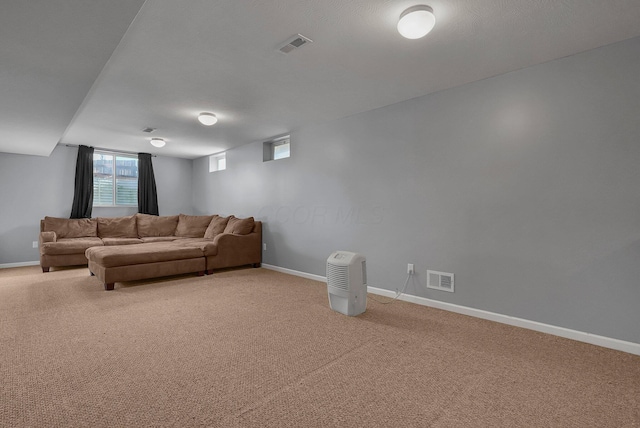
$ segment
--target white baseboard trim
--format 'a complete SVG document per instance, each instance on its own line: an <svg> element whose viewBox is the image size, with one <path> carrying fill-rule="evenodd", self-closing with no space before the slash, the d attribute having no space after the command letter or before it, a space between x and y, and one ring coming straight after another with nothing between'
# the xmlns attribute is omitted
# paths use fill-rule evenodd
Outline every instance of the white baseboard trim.
<svg viewBox="0 0 640 428"><path fill-rule="evenodd" d="M398 299L413 303L484 319L554 335L600 346L633 354L640 355L640 344L574 330L515 317L449 303L411 295L402 295ZM396 293L388 290L372 287L368 287L368 292L388 297L395 297Z"/></svg>
<svg viewBox="0 0 640 428"><path fill-rule="evenodd" d="M301 277L326 283L326 277L310 274L302 272L289 269L263 263L261 266L267 269L276 271Z"/></svg>
<svg viewBox="0 0 640 428"><path fill-rule="evenodd" d="M515 317L473 308L425 298L411 295L404 294L397 299L400 300L470 316L528 329L574 340L625 352L636 355L640 355L640 344L579 331ZM275 266L262 264L265 268L326 283L326 277L315 275ZM367 290L370 293L393 298L397 292L369 286Z"/></svg>
<svg viewBox="0 0 640 428"><path fill-rule="evenodd" d="M0 264L0 269L7 268L11 268L29 266L35 266L40 264L40 262L38 261L30 261L26 262L10 263Z"/></svg>

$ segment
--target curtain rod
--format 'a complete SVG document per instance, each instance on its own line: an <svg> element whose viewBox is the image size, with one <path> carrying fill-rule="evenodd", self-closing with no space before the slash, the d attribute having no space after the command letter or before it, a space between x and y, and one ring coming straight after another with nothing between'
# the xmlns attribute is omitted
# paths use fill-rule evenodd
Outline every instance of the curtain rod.
<svg viewBox="0 0 640 428"><path fill-rule="evenodd" d="M94 150L107 152L117 154L137 155L139 154L138 152L122 151L119 150L117 151L110 149L103 148L91 146L88 147L94 147ZM71 144L65 144L66 147L79 147L79 145ZM157 157L157 155L151 154L152 157Z"/></svg>

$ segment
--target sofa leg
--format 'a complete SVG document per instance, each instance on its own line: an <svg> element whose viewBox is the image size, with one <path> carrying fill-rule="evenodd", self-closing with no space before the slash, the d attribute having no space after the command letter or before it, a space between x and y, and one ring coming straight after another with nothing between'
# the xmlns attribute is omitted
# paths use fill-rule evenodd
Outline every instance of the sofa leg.
<svg viewBox="0 0 640 428"><path fill-rule="evenodd" d="M206 274L208 275L212 275L214 273L213 269L208 269L210 270L206 270Z"/></svg>
<svg viewBox="0 0 640 428"><path fill-rule="evenodd" d="M252 266L254 268L259 268L261 267L261 263L253 263Z"/></svg>
<svg viewBox="0 0 640 428"><path fill-rule="evenodd" d="M105 290L114 290L114 283L104 283L104 286Z"/></svg>
<svg viewBox="0 0 640 428"><path fill-rule="evenodd" d="M49 272L50 268L48 267L46 267L42 266L42 270L44 274L45 273Z"/></svg>
<svg viewBox="0 0 640 428"><path fill-rule="evenodd" d="M205 275L205 271L198 271L198 276L203 276Z"/></svg>

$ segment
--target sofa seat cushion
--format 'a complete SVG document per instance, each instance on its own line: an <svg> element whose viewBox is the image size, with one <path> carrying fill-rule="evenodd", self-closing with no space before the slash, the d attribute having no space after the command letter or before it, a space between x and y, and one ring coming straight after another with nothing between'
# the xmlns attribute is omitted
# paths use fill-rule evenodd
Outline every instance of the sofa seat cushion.
<svg viewBox="0 0 640 428"><path fill-rule="evenodd" d="M56 233L57 239L64 238L97 237L97 219L73 219L50 217L46 216L44 219L42 231L51 231Z"/></svg>
<svg viewBox="0 0 640 428"><path fill-rule="evenodd" d="M177 226L179 217L178 215L170 216L157 216L138 213L136 216L138 237L142 238L149 237L156 237L173 236Z"/></svg>
<svg viewBox="0 0 640 428"><path fill-rule="evenodd" d="M147 237L143 237L139 239L144 243L163 242L169 242L181 239L183 238L181 238L173 236L160 236L154 237L151 236Z"/></svg>
<svg viewBox="0 0 640 428"><path fill-rule="evenodd" d="M64 255L81 254L85 252L85 250L91 247L102 247L103 243L101 239L96 237L87 237L83 238L62 238L55 242L46 242L41 245L41 253L44 255Z"/></svg>
<svg viewBox="0 0 640 428"><path fill-rule="evenodd" d="M102 239L104 246L122 245L139 244L143 243L142 239L136 238L111 237L106 237Z"/></svg>
<svg viewBox="0 0 640 428"><path fill-rule="evenodd" d="M129 216L127 217L121 217L107 218L101 217L97 218L98 230L98 236L101 238L137 238L138 236L136 226L136 216Z"/></svg>
<svg viewBox="0 0 640 428"><path fill-rule="evenodd" d="M200 238L184 238L177 241L174 241L174 245L186 247L193 247L198 248L202 251L205 256L214 256L218 254L218 245L212 239Z"/></svg>
<svg viewBox="0 0 640 428"><path fill-rule="evenodd" d="M175 245L171 243L146 243L137 245L93 247L86 250L86 258L104 268L170 261L192 259L204 256L202 250L196 247L187 247Z"/></svg>

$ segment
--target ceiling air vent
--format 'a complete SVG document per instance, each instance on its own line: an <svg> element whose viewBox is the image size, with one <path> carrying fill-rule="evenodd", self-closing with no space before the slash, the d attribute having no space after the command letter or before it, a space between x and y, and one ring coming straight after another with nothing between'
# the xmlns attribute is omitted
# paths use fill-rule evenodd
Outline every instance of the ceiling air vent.
<svg viewBox="0 0 640 428"><path fill-rule="evenodd" d="M280 52L287 54L293 50L299 48L304 45L312 42L312 40L298 33L297 35L288 40L284 45L279 48Z"/></svg>
<svg viewBox="0 0 640 428"><path fill-rule="evenodd" d="M147 133L151 133L155 131L156 129L157 128L152 128L149 127L145 128L141 131Z"/></svg>

